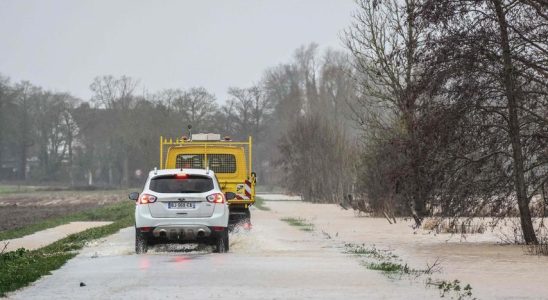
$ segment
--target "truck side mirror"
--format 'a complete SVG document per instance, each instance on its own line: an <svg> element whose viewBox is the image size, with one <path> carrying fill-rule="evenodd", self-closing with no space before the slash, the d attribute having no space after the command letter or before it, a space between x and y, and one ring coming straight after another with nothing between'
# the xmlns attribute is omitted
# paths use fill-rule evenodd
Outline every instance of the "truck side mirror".
<svg viewBox="0 0 548 300"><path fill-rule="evenodd" d="M225 198L228 200L232 200L236 198L236 194L233 192L226 192L225 194Z"/></svg>
<svg viewBox="0 0 548 300"><path fill-rule="evenodd" d="M130 200L137 201L139 197L139 193L137 192L133 192L129 194L128 197Z"/></svg>

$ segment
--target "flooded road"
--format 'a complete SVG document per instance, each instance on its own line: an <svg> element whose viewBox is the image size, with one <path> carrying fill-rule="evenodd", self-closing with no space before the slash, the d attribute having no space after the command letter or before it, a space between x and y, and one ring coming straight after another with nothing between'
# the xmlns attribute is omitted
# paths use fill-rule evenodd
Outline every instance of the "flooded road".
<svg viewBox="0 0 548 300"><path fill-rule="evenodd" d="M230 254L215 254L206 249L192 251L180 246L173 247L157 246L145 255L134 255L134 229L128 228L85 247L78 256L61 268L30 286L10 295L11 299L253 299L440 299L438 289L425 287L425 278L391 278L380 272L367 269L357 257L344 253L344 244L350 242L391 249L412 267L420 268L440 257L442 272L431 276L449 280L458 279L473 286L473 296L480 299L517 298L548 298L548 260L544 257L525 256L519 248L493 245L491 235L470 236L465 244L458 238L451 238L447 235L429 235L424 232L414 232L405 221L391 226L383 219L355 217L352 211L345 211L334 205L309 204L296 201L266 201L270 211L252 210L253 230L232 234ZM314 224L314 232L304 232L279 220L286 217L301 217Z"/></svg>

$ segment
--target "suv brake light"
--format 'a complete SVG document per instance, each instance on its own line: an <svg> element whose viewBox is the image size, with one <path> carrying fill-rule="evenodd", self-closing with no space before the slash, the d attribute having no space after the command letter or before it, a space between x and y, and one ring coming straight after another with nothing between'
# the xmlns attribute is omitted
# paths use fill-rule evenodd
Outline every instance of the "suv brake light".
<svg viewBox="0 0 548 300"><path fill-rule="evenodd" d="M206 197L207 201L211 203L224 203L225 201L225 196L221 193L214 193L216 194L212 194Z"/></svg>
<svg viewBox="0 0 548 300"><path fill-rule="evenodd" d="M157 198L158 197L148 194L142 194L139 198L138 203L141 204L145 204L152 203L156 202Z"/></svg>

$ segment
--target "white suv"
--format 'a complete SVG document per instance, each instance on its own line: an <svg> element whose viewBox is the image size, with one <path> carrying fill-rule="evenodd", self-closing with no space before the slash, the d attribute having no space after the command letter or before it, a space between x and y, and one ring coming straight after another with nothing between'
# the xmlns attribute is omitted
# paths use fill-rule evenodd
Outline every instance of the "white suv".
<svg viewBox="0 0 548 300"><path fill-rule="evenodd" d="M129 195L130 199L136 201L135 218L136 237L135 242L136 253L146 253L149 245L159 242L176 242L180 243L191 242L203 243L215 246L216 252L227 252L229 248L228 224L229 212L227 201L234 198L235 194L230 192L223 194L213 171L198 169L167 169L151 171L141 194L134 192Z"/></svg>

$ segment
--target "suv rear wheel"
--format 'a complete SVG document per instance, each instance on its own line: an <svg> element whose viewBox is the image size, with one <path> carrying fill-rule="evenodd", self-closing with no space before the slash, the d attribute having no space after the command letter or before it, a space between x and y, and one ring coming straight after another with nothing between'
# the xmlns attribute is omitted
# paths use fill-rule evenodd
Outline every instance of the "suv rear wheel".
<svg viewBox="0 0 548 300"><path fill-rule="evenodd" d="M147 252L148 250L148 246L147 241L143 233L142 233L137 229L136 228L135 241L135 250L136 254L143 254Z"/></svg>
<svg viewBox="0 0 548 300"><path fill-rule="evenodd" d="M217 238L215 246L216 253L225 253L229 251L229 238L228 229L225 229Z"/></svg>

